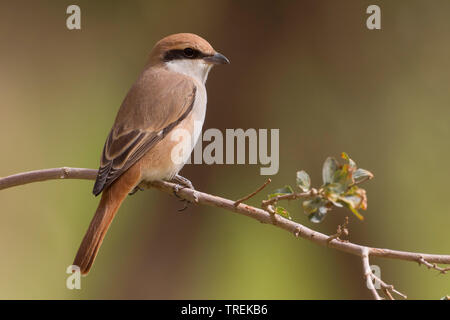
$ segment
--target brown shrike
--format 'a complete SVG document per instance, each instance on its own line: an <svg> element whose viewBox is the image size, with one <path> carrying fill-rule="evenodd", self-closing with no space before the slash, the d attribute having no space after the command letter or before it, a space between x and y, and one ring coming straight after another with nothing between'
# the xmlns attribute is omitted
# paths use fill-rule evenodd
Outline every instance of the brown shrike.
<svg viewBox="0 0 450 320"><path fill-rule="evenodd" d="M176 129L186 130L192 137L192 146L189 150L189 155L200 134L194 131L194 123L203 124L205 115L207 98L205 84L209 72L213 65L230 63L227 58L214 50L206 40L194 34L182 33L169 36L159 41L152 50L145 68L127 94L119 110L103 149L100 166L93 191L95 195L102 194L98 207L80 246L73 264L79 267L82 274L87 274L92 266L100 246L115 215L126 196L136 190L140 183L161 180L173 181L184 186L192 187L190 181L178 175L184 163L172 160L172 150L180 141L180 137L173 134Z"/></svg>

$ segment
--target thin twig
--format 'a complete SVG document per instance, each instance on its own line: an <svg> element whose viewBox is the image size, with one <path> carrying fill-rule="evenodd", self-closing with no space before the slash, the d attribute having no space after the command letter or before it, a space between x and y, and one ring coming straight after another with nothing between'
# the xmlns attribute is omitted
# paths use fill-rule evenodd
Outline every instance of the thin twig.
<svg viewBox="0 0 450 320"><path fill-rule="evenodd" d="M372 277L375 281L376 283L380 284L381 288L384 290L392 291L394 293L404 298L405 299L408 297L404 294L395 289L393 285L386 284L384 281L374 274L372 272Z"/></svg>
<svg viewBox="0 0 450 320"><path fill-rule="evenodd" d="M387 299L391 300L395 300L392 295L388 289L383 287L382 290Z"/></svg>
<svg viewBox="0 0 450 320"><path fill-rule="evenodd" d="M369 259L369 249L366 247L362 247L361 250L361 255L363 270L364 277L366 281L366 284L374 299L377 300L381 300L381 298L378 293L374 285L373 280L373 273L370 266Z"/></svg>
<svg viewBox="0 0 450 320"><path fill-rule="evenodd" d="M271 180L269 177L264 184L260 186L257 190L246 196L236 201L234 204L236 206L245 201L253 197L254 196L266 187L271 181Z"/></svg>
<svg viewBox="0 0 450 320"><path fill-rule="evenodd" d="M349 221L349 220L348 216L346 216L343 224L338 226L335 234L329 236L328 240L328 243L335 239L342 241L349 241L347 240L340 239L340 236L343 235L348 236L349 234L348 228L347 228Z"/></svg>
<svg viewBox="0 0 450 320"><path fill-rule="evenodd" d="M450 267L444 268L437 266L437 264L435 263L431 263L427 261L422 257L420 257L419 261L418 259L419 265L422 264L423 264L429 269L434 269L438 271L442 274L446 274L449 270L450 272Z"/></svg>
<svg viewBox="0 0 450 320"><path fill-rule="evenodd" d="M267 200L263 200L262 203L262 208L265 209L276 204L278 201L287 200L294 200L302 198L306 198L311 197L317 194L317 190L313 188L310 191L301 193L292 193L280 195L271 198Z"/></svg>

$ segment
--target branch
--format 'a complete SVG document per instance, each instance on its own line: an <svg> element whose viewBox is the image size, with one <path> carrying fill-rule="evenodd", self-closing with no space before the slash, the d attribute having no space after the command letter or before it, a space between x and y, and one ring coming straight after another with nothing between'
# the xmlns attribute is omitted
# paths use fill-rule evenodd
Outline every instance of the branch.
<svg viewBox="0 0 450 320"><path fill-rule="evenodd" d="M256 190L250 194L236 201L235 201L234 205L236 206L245 201L253 197L254 196L267 186L271 181L270 177L269 179L267 179L265 183L262 185Z"/></svg>
<svg viewBox="0 0 450 320"><path fill-rule="evenodd" d="M26 172L17 174L2 178L0 178L0 190L12 187L26 184L36 182L49 180L62 179L79 179L96 180L97 170L94 169L76 168L63 167L61 168L46 169Z"/></svg>
<svg viewBox="0 0 450 320"><path fill-rule="evenodd" d="M373 280L374 282L373 273L370 266L369 259L369 251L367 247L363 247L361 251L361 255L363 268L363 273L366 280L367 286L375 300L381 300L381 298L378 293L374 285Z"/></svg>
<svg viewBox="0 0 450 320"><path fill-rule="evenodd" d="M369 247L363 247L361 253L362 262L363 266L363 270L366 281L367 286L375 300L382 300L377 291L377 288L381 288L386 297L390 300L394 300L392 293L394 293L406 299L408 297L395 289L394 286L386 284L386 283L373 273L369 261Z"/></svg>
<svg viewBox="0 0 450 320"><path fill-rule="evenodd" d="M435 263L429 263L431 262L424 260L426 259L421 258L419 261L419 265L422 264L423 264L429 269L434 269L438 271L442 274L446 274L449 270L450 272L450 267L444 268L437 266L437 264Z"/></svg>
<svg viewBox="0 0 450 320"><path fill-rule="evenodd" d="M247 216L260 222L273 225L288 232L322 246L328 247L361 257L363 262L365 277L381 283L382 288L390 290L398 294L405 296L394 290L392 286L387 285L374 275L368 275L369 256L416 262L437 270L442 273L450 269L437 267L437 264L450 264L450 255L428 254L369 247L338 239L331 238L326 235L311 229L301 224L282 217L272 212L271 205L277 201L307 197L316 192L313 188L310 192L277 197L264 202L262 206L267 210L239 203L235 206L236 201L231 200L195 190L185 188L178 191L177 195L182 198L196 203L220 208ZM62 167L50 169L32 171L0 178L0 190L34 182L59 179L80 179L95 180L98 170L91 169ZM147 185L172 195L177 185L164 181L155 181ZM370 289L375 299L379 293L375 293Z"/></svg>

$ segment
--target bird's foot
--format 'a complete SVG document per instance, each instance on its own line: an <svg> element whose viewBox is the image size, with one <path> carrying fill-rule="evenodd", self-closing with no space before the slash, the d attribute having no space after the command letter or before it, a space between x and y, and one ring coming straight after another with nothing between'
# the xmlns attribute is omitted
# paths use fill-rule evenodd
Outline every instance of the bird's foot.
<svg viewBox="0 0 450 320"><path fill-rule="evenodd" d="M180 197L178 194L179 191L187 188L190 189L194 190L194 194L193 195L194 199L194 203L198 203L198 198L195 192L195 190L191 181L186 178L185 178L180 175L176 175L170 182L175 183L175 185L173 189L173 194L178 198L185 203L184 207L178 210L179 212L183 211L187 208L189 203L193 203L192 202L186 199Z"/></svg>
<svg viewBox="0 0 450 320"><path fill-rule="evenodd" d="M137 186L127 195L131 195L129 196L133 195L139 191L144 191L143 187L142 189L139 185Z"/></svg>
<svg viewBox="0 0 450 320"><path fill-rule="evenodd" d="M183 188L195 189L191 181L186 178L182 176L177 174L172 178L171 182L183 187L179 190L185 189Z"/></svg>

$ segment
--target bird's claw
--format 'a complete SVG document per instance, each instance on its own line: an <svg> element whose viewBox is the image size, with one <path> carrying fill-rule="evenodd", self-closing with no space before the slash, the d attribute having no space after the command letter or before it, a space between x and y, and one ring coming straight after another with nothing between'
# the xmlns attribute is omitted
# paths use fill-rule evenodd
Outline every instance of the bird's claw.
<svg viewBox="0 0 450 320"><path fill-rule="evenodd" d="M193 196L194 200L193 198L194 203L198 204L199 202L198 196L196 191L194 189Z"/></svg>
<svg viewBox="0 0 450 320"><path fill-rule="evenodd" d="M183 211L187 208L189 203L198 203L198 197L196 193L192 183L187 179L179 175L178 175L176 176L175 176L173 180L172 180L175 184L173 188L173 194L182 201L185 202L185 206L177 211ZM193 196L193 202L189 200L182 198L177 193L181 190L188 188L186 189L191 189L194 191Z"/></svg>
<svg viewBox="0 0 450 320"><path fill-rule="evenodd" d="M185 186L181 186L177 184L175 184L173 188L173 193L179 200L180 201L184 202L184 207L180 209L178 209L179 212L183 211L187 209L189 203L191 203L190 201L179 196L178 193L181 190L186 188Z"/></svg>
<svg viewBox="0 0 450 320"><path fill-rule="evenodd" d="M144 191L144 189L139 186L137 186L127 195L131 195L129 196L133 195L139 191Z"/></svg>
<svg viewBox="0 0 450 320"><path fill-rule="evenodd" d="M181 199L181 198L178 194L178 193L180 190L180 186L177 184L175 184L173 188L173 193L177 198Z"/></svg>

